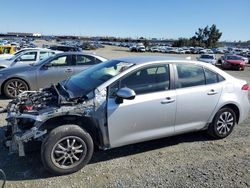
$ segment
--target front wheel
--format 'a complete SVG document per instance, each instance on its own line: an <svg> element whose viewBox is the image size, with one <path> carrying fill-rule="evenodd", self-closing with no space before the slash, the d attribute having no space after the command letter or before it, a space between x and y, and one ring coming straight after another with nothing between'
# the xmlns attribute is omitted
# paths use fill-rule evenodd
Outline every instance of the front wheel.
<svg viewBox="0 0 250 188"><path fill-rule="evenodd" d="M41 152L41 156L42 162L45 168L50 172L57 175L61 175L73 173L79 170L85 166L90 160L92 156L94 147L92 139L90 135L83 129L76 125L63 125L52 130L44 141L42 145Z"/></svg>
<svg viewBox="0 0 250 188"><path fill-rule="evenodd" d="M211 137L218 139L224 138L231 134L236 123L236 115L234 111L232 109L228 108L222 108L222 109L218 111L214 118L213 122L209 125L208 132Z"/></svg>

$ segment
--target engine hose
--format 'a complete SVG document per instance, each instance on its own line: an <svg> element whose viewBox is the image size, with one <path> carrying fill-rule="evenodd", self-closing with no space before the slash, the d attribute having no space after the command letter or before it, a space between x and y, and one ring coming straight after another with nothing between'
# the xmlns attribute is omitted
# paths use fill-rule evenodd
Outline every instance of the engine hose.
<svg viewBox="0 0 250 188"><path fill-rule="evenodd" d="M2 175L3 179L3 183L1 188L4 188L6 183L6 176L5 172L1 169L0 168L0 172Z"/></svg>

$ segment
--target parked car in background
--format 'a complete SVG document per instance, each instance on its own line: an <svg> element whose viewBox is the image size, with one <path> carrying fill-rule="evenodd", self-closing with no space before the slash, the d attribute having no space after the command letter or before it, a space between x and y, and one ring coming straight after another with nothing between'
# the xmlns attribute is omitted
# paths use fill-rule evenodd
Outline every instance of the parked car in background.
<svg viewBox="0 0 250 188"><path fill-rule="evenodd" d="M18 51L13 54L1 54L0 56L0 60L6 60L10 59L14 56L16 56L26 51L33 50L39 50L39 49L43 50L47 50L48 49L40 48L24 48Z"/></svg>
<svg viewBox="0 0 250 188"><path fill-rule="evenodd" d="M139 43L139 44L131 46L129 49L131 52L145 52L146 50L145 46L141 43Z"/></svg>
<svg viewBox="0 0 250 188"><path fill-rule="evenodd" d="M210 49L212 50L214 54L224 54L225 51L221 48L212 48L214 49Z"/></svg>
<svg viewBox="0 0 250 188"><path fill-rule="evenodd" d="M221 65L222 69L229 69L244 70L246 65L245 59L240 56L236 55L224 55L223 57L222 55L221 61Z"/></svg>
<svg viewBox="0 0 250 188"><path fill-rule="evenodd" d="M5 46L0 46L0 55L3 54L14 54L16 51L16 47L15 46L7 45L3 45Z"/></svg>
<svg viewBox="0 0 250 188"><path fill-rule="evenodd" d="M206 130L210 136L216 139L221 139L230 135L237 124L242 123L248 116L249 108L248 91L249 87L246 81L235 78L214 66L194 61L163 57L131 57L112 60L95 66L72 77L66 81L37 92L23 93L17 99L10 102L6 110L8 112L5 144L11 152L18 152L20 157L25 155L24 143L29 145L33 140L41 142L41 159L45 168L54 174L60 175L72 173L81 169L91 160L95 145L104 150L165 137L196 131Z"/></svg>
<svg viewBox="0 0 250 188"><path fill-rule="evenodd" d="M153 46L149 48L149 51L152 52L161 52L161 49L157 46Z"/></svg>
<svg viewBox="0 0 250 188"><path fill-rule="evenodd" d="M198 53L201 54L213 54L214 52L210 49L201 49L201 51L200 49Z"/></svg>
<svg viewBox="0 0 250 188"><path fill-rule="evenodd" d="M71 51L76 52L80 52L83 50L79 47L74 46L60 45L53 45L55 46L50 46L49 49L54 50L66 52L70 52Z"/></svg>
<svg viewBox="0 0 250 188"><path fill-rule="evenodd" d="M11 67L24 64L29 64L37 62L53 55L57 53L61 53L61 51L55 51L47 49L34 49L32 50L25 50L10 58L11 59L4 60L0 60L0 69L5 69L3 68Z"/></svg>
<svg viewBox="0 0 250 188"><path fill-rule="evenodd" d="M168 47L165 49L165 53L167 53L178 54L179 52L178 48L172 47Z"/></svg>
<svg viewBox="0 0 250 188"><path fill-rule="evenodd" d="M243 57L246 59L247 63L250 63L250 52L244 54L242 54L242 58Z"/></svg>
<svg viewBox="0 0 250 188"><path fill-rule="evenodd" d="M213 65L216 65L217 59L216 61L216 56L213 54L203 54L198 57L197 58L198 61L203 61L201 62L209 63Z"/></svg>
<svg viewBox="0 0 250 188"><path fill-rule="evenodd" d="M80 72L85 69L93 65L106 61L107 59L97 55L77 52L69 52L65 53L60 53L50 57L38 62L34 63L11 67L0 70L0 86L2 94L3 94L9 98L14 98L19 94L25 91L32 90L38 90L41 88L49 86L49 85L66 79L75 74Z"/></svg>

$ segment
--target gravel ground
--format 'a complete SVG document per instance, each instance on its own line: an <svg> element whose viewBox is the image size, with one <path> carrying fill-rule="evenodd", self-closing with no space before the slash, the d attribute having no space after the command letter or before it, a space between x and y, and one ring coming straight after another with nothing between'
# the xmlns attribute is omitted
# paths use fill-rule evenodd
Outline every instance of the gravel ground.
<svg viewBox="0 0 250 188"><path fill-rule="evenodd" d="M28 187L32 188L47 187L59 188L68 187L228 187L250 187L250 117L245 122L237 126L232 134L228 137L222 140L210 140L204 132L192 133L143 143L142 143L106 151L96 151L89 165L88 165L79 172L71 175L57 177L53 177L44 170L40 161L40 157L39 153L31 153L23 158L19 158L15 155L9 155L5 148L0 144L0 166L6 173L8 182L6 187ZM94 52L110 59L111 58L131 55L125 48L109 47L103 48ZM250 84L250 66L244 71L229 71L233 76L247 80ZM0 115L0 141L2 141L3 134L2 127L4 124L4 115ZM0 100L0 106L5 106L8 101L2 97ZM133 53L133 55L142 55L141 53ZM150 55L150 53L144 53L143 55Z"/></svg>

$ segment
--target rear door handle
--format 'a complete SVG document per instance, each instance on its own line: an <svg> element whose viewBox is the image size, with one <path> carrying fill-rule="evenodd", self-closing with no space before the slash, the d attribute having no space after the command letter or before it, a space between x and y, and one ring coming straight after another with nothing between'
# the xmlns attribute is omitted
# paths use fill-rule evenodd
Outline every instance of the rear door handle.
<svg viewBox="0 0 250 188"><path fill-rule="evenodd" d="M213 90L211 90L206 94L211 95L215 95L219 93L217 92L216 91L212 89Z"/></svg>
<svg viewBox="0 0 250 188"><path fill-rule="evenodd" d="M167 104L172 103L176 100L169 97L168 96L165 100L161 101L161 104Z"/></svg>

